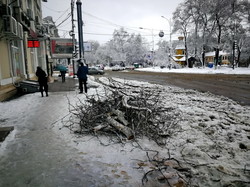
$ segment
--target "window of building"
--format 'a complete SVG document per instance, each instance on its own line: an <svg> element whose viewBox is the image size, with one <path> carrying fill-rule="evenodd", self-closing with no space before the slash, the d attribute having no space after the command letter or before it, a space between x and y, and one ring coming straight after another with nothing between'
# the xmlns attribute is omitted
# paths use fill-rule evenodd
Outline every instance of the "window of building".
<svg viewBox="0 0 250 187"><path fill-rule="evenodd" d="M21 43L22 45L21 41L15 40L14 40L12 44L11 50L12 56L12 63L13 61L12 65L13 71L14 76L21 76L24 72L23 73L24 69L23 64L22 58L23 60L23 55L21 51L22 48Z"/></svg>

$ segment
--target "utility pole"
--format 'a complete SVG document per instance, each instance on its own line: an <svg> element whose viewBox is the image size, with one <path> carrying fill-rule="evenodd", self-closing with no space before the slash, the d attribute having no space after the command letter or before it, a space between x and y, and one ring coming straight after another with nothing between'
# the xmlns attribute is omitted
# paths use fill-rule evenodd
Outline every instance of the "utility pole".
<svg viewBox="0 0 250 187"><path fill-rule="evenodd" d="M72 38L73 49L74 53L72 54L72 58L73 60L76 56L76 48L75 37L75 33L74 31L75 27L74 20L75 22L74 17L74 5L75 1L73 0L71 0L71 15L72 29L70 32L70 35Z"/></svg>
<svg viewBox="0 0 250 187"><path fill-rule="evenodd" d="M235 8L235 1L233 1L232 4L232 12L234 20L234 25L233 40L233 69L235 69L236 61L236 57L235 59L237 46L236 33L236 23Z"/></svg>
<svg viewBox="0 0 250 187"><path fill-rule="evenodd" d="M76 72L75 63L74 59L75 59L77 55L76 46L75 37L75 33L74 28L75 30L74 15L74 8L75 0L71 0L71 15L72 29L69 34L72 38L73 51L72 56L72 63L73 73L73 77L75 77Z"/></svg>
<svg viewBox="0 0 250 187"><path fill-rule="evenodd" d="M82 10L81 6L82 6L81 0L77 0L76 4L77 6L77 12L78 30L79 46L79 57L80 59L84 59L84 53L83 38L83 27L82 14Z"/></svg>

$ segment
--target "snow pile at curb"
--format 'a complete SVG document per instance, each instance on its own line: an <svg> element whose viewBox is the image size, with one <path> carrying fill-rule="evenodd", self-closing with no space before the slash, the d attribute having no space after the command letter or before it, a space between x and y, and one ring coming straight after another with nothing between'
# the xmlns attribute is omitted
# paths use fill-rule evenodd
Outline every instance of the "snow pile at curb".
<svg viewBox="0 0 250 187"><path fill-rule="evenodd" d="M140 71L144 71L155 72L172 73L185 73L202 74L245 74L249 75L250 73L250 68L237 68L233 69L228 67L218 67L217 69L205 67L206 68L189 68L173 69L163 68L163 69L159 67L150 67L148 68L140 68L135 70Z"/></svg>

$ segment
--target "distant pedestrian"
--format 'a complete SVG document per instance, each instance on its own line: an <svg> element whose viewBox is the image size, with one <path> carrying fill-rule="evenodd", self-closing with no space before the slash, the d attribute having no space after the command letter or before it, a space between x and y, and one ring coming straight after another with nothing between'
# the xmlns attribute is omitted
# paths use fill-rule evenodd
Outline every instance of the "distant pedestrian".
<svg viewBox="0 0 250 187"><path fill-rule="evenodd" d="M60 70L61 76L62 78L62 82L66 82L65 81L66 70Z"/></svg>
<svg viewBox="0 0 250 187"><path fill-rule="evenodd" d="M78 69L77 74L79 82L79 86L80 92L78 93L83 93L83 83L84 85L84 89L86 94L87 92L87 78L88 70L88 66L84 66L82 62L81 61L80 66Z"/></svg>
<svg viewBox="0 0 250 187"><path fill-rule="evenodd" d="M48 97L48 79L46 74L44 70L42 70L42 68L38 66L37 68L36 75L38 78L39 85L42 98L44 96L43 93L44 90L46 94L46 97Z"/></svg>

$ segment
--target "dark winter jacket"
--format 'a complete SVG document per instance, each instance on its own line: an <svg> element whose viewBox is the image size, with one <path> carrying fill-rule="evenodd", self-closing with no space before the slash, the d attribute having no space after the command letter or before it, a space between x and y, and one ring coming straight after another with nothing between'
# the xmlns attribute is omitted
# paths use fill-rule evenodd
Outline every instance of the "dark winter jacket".
<svg viewBox="0 0 250 187"><path fill-rule="evenodd" d="M87 66L81 66L78 68L77 75L79 79L87 80L88 68Z"/></svg>
<svg viewBox="0 0 250 187"><path fill-rule="evenodd" d="M37 67L36 76L38 77L38 81L39 83L43 83L47 82L47 76L45 72L46 71L43 71L41 67Z"/></svg>

